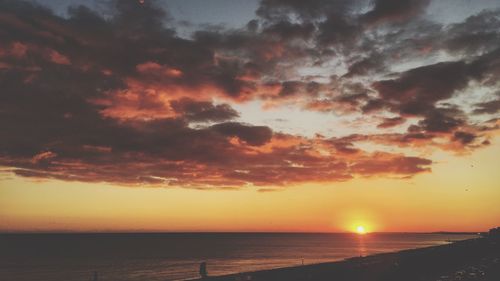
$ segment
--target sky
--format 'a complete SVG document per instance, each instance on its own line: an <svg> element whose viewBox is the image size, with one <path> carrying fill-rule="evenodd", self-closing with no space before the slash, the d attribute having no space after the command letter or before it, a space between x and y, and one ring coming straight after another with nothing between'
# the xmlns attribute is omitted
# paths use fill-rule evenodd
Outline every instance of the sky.
<svg viewBox="0 0 500 281"><path fill-rule="evenodd" d="M0 0L0 232L37 231L270 231L335 232L354 231L360 224L370 231L484 231L500 223L500 174L498 169L500 114L500 7L499 1L409 0L264 0L260 1L200 0L72 0L22 1Z"/></svg>

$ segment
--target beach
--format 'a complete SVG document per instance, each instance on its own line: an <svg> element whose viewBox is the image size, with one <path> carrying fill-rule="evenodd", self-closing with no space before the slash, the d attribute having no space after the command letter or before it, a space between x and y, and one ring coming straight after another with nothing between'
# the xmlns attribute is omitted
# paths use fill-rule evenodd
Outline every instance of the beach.
<svg viewBox="0 0 500 281"><path fill-rule="evenodd" d="M428 281L472 280L495 281L500 280L500 238L496 237L486 237L459 241L445 245L428 247L419 249L405 250L392 253L377 254L372 256L351 258L337 262L324 263L251 272L204 278L195 281L207 280L214 281L276 281L280 280L293 281L305 280L318 281L327 280L348 281Z"/></svg>

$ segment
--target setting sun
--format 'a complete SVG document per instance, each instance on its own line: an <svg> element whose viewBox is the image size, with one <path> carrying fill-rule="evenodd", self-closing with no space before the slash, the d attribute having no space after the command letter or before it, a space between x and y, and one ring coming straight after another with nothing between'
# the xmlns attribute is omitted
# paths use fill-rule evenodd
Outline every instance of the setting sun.
<svg viewBox="0 0 500 281"><path fill-rule="evenodd" d="M365 227L360 225L361 226L357 226L356 228L356 232L359 234L366 234L366 230Z"/></svg>

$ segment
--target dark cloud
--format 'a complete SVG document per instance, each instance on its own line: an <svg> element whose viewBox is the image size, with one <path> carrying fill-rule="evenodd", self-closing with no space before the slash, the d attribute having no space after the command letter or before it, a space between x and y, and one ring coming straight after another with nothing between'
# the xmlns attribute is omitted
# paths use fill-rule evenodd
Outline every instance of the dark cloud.
<svg viewBox="0 0 500 281"><path fill-rule="evenodd" d="M498 77L500 74L500 48L495 49L495 50L482 55L477 58L470 63L470 70L471 76L482 83L482 85L496 89L498 88Z"/></svg>
<svg viewBox="0 0 500 281"><path fill-rule="evenodd" d="M477 136L471 133L459 131L458 131L454 133L454 140L456 140L462 143L463 144L468 144L472 142L476 139Z"/></svg>
<svg viewBox="0 0 500 281"><path fill-rule="evenodd" d="M344 82L337 86L317 84L323 91L316 92L316 94L326 93L326 95L311 95L308 103L303 107L307 109L322 112L328 112L351 113L360 111L360 108L370 100L370 96L371 90L365 87L363 84L359 83Z"/></svg>
<svg viewBox="0 0 500 281"><path fill-rule="evenodd" d="M431 24L421 25L412 20L425 10L428 1L375 1L372 10L363 15L357 13L360 1L299 1L263 0L257 12L259 17L241 29L232 29L201 27L189 39L177 36L170 14L150 1L143 2L121 0L110 1L110 13L106 18L84 6L71 7L66 17L59 17L46 8L30 2L5 0L0 3L0 164L19 176L90 182L108 182L129 185L145 184L163 186L174 185L195 188L232 188L253 185L279 186L310 181L345 181L357 176L388 175L406 177L430 171L431 160L384 152L368 152L356 146L360 142L410 147L429 146L458 150L477 147L488 142L488 133L499 126L494 122L472 125L463 109L441 104L473 83L496 89L500 72L499 50L494 46L498 40L496 12L487 12L446 28ZM368 120L372 111L387 111L398 116L383 119L378 128L395 127L414 117L416 123L405 132L389 134L357 134L342 138L302 137L277 132L266 126L258 126L234 121L239 115L230 104L259 100L275 105L292 104L308 110L334 112L340 116L361 112ZM397 73L388 73L391 64L405 58L419 58L435 49L470 57L457 57L455 61L430 64ZM495 99L475 104L475 113L497 114L499 106ZM325 75L315 75L315 67L326 67ZM345 66L346 75L329 73ZM378 25L394 22L398 25Z"/></svg>
<svg viewBox="0 0 500 281"><path fill-rule="evenodd" d="M238 123L223 123L212 126L211 128L216 131L224 135L229 136L235 136L242 140L250 145L257 146L262 145L266 143L271 139L272 135L272 131L268 127L262 126L249 126Z"/></svg>
<svg viewBox="0 0 500 281"><path fill-rule="evenodd" d="M445 39L442 44L445 49L452 53L471 55L483 54L495 50L500 45L500 17L499 19L500 10L484 10L478 14L470 16L462 22L449 26L444 34Z"/></svg>
<svg viewBox="0 0 500 281"><path fill-rule="evenodd" d="M281 89L279 93L280 96L288 96L297 94L301 89L303 85L303 83L299 81L286 81L282 83L282 85Z"/></svg>
<svg viewBox="0 0 500 281"><path fill-rule="evenodd" d="M346 45L351 47L359 37L363 31L361 27L358 23L356 19L351 17L347 15L336 13L332 13L327 16L326 20L322 21L319 25L318 30L319 28L318 40L321 45L337 45L341 46Z"/></svg>
<svg viewBox="0 0 500 281"><path fill-rule="evenodd" d="M114 11L115 13L112 19L113 25L117 26L118 36L122 36L127 37L132 40L150 39L151 35L155 34L159 35L163 34L170 36L175 32L171 29L165 28L164 22L165 24L169 19L165 10L164 9L160 9L148 1L142 3L139 1L122 1L119 0L111 2L114 4Z"/></svg>
<svg viewBox="0 0 500 281"><path fill-rule="evenodd" d="M368 24L373 24L381 22L392 21L403 21L413 17L424 11L430 2L430 0L376 0L372 2L374 3L373 9L362 16L362 21Z"/></svg>
<svg viewBox="0 0 500 281"><path fill-rule="evenodd" d="M387 155L383 153L376 153L371 160L364 161L353 165L352 169L362 174L370 175L371 173L375 174L386 173L391 174L410 175L421 172L428 172L431 170L426 166L431 165L432 161L427 159L416 157L409 157L401 156Z"/></svg>
<svg viewBox="0 0 500 281"><path fill-rule="evenodd" d="M233 109L230 105L226 104L221 104L215 105L211 102L203 101L195 101L188 98L184 98L179 100L174 100L170 102L170 105L174 111L180 114L185 118L190 121L205 122L209 121L212 122L218 122L230 120L235 118L239 116L238 112Z"/></svg>
<svg viewBox="0 0 500 281"><path fill-rule="evenodd" d="M281 87L279 91L278 96L284 98L297 95L306 95L312 97L316 96L322 88L321 84L316 82L290 81L285 81L281 83Z"/></svg>
<svg viewBox="0 0 500 281"><path fill-rule="evenodd" d="M395 79L379 81L374 83L373 86L379 93L382 99L390 106L396 107L402 114L423 114L428 110L433 108L434 104L438 101L450 98L456 91L464 88L467 84L469 80L469 75L467 66L463 61L453 62L439 63L412 69L401 74L401 76Z"/></svg>
<svg viewBox="0 0 500 281"><path fill-rule="evenodd" d="M356 148L355 148L353 143L348 141L332 141L332 143L335 149L338 153L350 154L354 154L360 152L360 150Z"/></svg>
<svg viewBox="0 0 500 281"><path fill-rule="evenodd" d="M456 110L451 110L441 108L435 109L428 112L423 120L419 121L419 125L425 130L429 132L449 132L456 128L465 123L463 119L460 118L461 113Z"/></svg>
<svg viewBox="0 0 500 281"><path fill-rule="evenodd" d="M376 72L381 72L385 70L385 67L382 56L376 54L372 54L368 57L360 59L349 65L348 72L343 76L350 78L350 77L361 76L372 74Z"/></svg>
<svg viewBox="0 0 500 281"><path fill-rule="evenodd" d="M367 114L372 112L377 111L384 109L387 105L385 101L381 99L369 99L366 104L362 106L361 110L362 108L363 113Z"/></svg>
<svg viewBox="0 0 500 281"><path fill-rule="evenodd" d="M302 24L289 22L289 21L282 20L277 22L270 24L264 28L263 33L270 36L276 36L280 38L289 39L293 39L297 38L304 39L309 39L313 34L315 30L315 26L310 22Z"/></svg>
<svg viewBox="0 0 500 281"><path fill-rule="evenodd" d="M478 103L474 105L475 108L473 112L476 114L495 114L499 112L500 112L500 92L496 92L496 99L490 101Z"/></svg>
<svg viewBox="0 0 500 281"><path fill-rule="evenodd" d="M395 117L391 118L384 118L382 122L378 125L376 126L379 128L388 128L396 126L403 124L406 120L404 118L400 117Z"/></svg>

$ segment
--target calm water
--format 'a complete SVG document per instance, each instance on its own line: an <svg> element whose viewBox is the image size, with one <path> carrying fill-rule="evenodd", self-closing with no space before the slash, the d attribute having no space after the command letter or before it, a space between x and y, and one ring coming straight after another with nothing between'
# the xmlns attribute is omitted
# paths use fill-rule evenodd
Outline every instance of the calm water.
<svg viewBox="0 0 500 281"><path fill-rule="evenodd" d="M432 234L372 234L361 236L349 234L186 234L60 234L0 235L0 279L12 281L75 281L90 280L94 271L99 271L99 280L127 280L136 281L174 280L198 277L199 262L206 261L209 274L215 275L297 265L301 264L303 259L306 264L339 260L350 257L413 248L444 244L448 240L461 240L475 237L471 235Z"/></svg>

